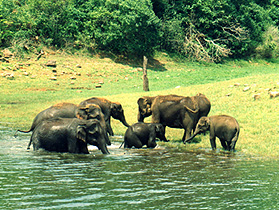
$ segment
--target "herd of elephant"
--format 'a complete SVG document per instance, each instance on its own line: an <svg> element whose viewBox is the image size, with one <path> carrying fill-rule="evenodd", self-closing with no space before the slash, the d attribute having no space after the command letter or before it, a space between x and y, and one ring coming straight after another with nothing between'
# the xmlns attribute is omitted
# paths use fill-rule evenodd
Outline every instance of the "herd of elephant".
<svg viewBox="0 0 279 210"><path fill-rule="evenodd" d="M178 128L184 129L184 133L182 139L183 143L189 142L198 134L210 131L210 141L212 149L216 150L216 137L218 137L224 150L234 151L239 134L239 125L235 118L227 115L218 115L207 117L211 108L211 104L208 98L204 95L200 93L194 96L160 95L152 97L144 96L138 99L138 122L132 125L127 124L124 114L124 111L121 104L117 102L112 102L104 98L93 97L82 102L78 105L70 103L60 103L52 106L40 112L34 119L31 127L28 131L18 130L17 131L27 133L33 131L27 148L30 149L31 144L33 144L33 150L44 149L48 151L78 153L89 154L87 144L96 146L104 154L110 154L106 146L111 144L109 137L114 135L111 125L111 117L120 121L127 127L124 137L124 141L120 147L124 144L124 148L141 148L146 145L149 148L156 148L156 138L164 141L168 141L165 136L165 127ZM144 118L152 116L151 123L144 123Z"/></svg>

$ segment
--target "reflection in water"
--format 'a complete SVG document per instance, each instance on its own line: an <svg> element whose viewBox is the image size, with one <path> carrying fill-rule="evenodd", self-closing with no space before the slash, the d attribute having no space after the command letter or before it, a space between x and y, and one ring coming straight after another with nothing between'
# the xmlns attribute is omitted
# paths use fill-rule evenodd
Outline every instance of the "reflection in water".
<svg viewBox="0 0 279 210"><path fill-rule="evenodd" d="M7 130L1 132L0 168L1 197L0 204L3 209L132 209L247 209L275 209L279 205L277 201L279 176L277 171L279 164L278 160L250 160L246 157L239 154L215 153L206 151L200 152L183 152L176 149L163 148L149 149L118 149L121 142L112 138L113 145L108 148L112 155L103 155L95 147L90 146L91 155L84 155L53 153L42 151L35 152L26 150L30 135L21 135L15 139L12 135L13 131Z"/></svg>

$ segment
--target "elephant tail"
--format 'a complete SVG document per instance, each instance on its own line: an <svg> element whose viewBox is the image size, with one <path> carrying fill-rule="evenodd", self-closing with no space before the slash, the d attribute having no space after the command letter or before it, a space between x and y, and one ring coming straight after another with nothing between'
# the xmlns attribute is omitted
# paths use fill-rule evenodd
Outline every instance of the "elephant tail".
<svg viewBox="0 0 279 210"><path fill-rule="evenodd" d="M28 133L34 130L32 129L34 128L29 128L31 129L27 131L19 130L19 129L15 132L14 136L17 137L18 134L16 133L20 132L24 133Z"/></svg>
<svg viewBox="0 0 279 210"><path fill-rule="evenodd" d="M231 150L233 150L234 152L235 148L235 145L238 139L240 130L239 128L240 127L236 128L235 136L232 138L231 143Z"/></svg>
<svg viewBox="0 0 279 210"><path fill-rule="evenodd" d="M120 149L122 147L125 141L123 141L119 147Z"/></svg>
<svg viewBox="0 0 279 210"><path fill-rule="evenodd" d="M185 104L184 107L190 112L194 114L198 113L199 111L199 107L196 101L191 98L191 100L194 106L194 110L189 107Z"/></svg>
<svg viewBox="0 0 279 210"><path fill-rule="evenodd" d="M197 106L196 110L191 109L191 108L186 105L183 106L189 111L194 114L198 113L199 109Z"/></svg>

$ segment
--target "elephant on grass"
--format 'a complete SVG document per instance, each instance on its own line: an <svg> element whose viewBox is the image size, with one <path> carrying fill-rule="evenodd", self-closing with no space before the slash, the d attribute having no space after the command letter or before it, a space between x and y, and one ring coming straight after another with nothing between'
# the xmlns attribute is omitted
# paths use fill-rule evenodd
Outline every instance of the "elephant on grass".
<svg viewBox="0 0 279 210"><path fill-rule="evenodd" d="M213 150L217 149L216 148L216 138L217 136L220 140L222 147L226 150L233 151L235 150L235 146L238 139L240 130L239 125L236 119L230 116L226 115L214 115L216 116L205 117L201 117L198 122L194 133L191 137L185 140L184 143L191 141L197 134L204 133L207 131L210 131L210 141L212 149Z"/></svg>

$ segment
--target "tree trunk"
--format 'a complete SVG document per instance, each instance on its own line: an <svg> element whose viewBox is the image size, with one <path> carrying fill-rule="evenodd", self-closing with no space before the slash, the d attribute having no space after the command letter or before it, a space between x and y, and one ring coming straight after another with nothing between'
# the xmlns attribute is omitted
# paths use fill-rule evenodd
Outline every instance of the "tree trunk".
<svg viewBox="0 0 279 210"><path fill-rule="evenodd" d="M147 76L147 67L146 69L148 60L145 55L144 57L143 55L143 90L145 91L149 91L149 84Z"/></svg>

